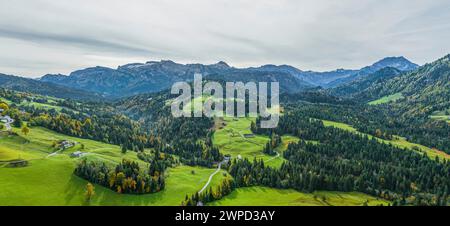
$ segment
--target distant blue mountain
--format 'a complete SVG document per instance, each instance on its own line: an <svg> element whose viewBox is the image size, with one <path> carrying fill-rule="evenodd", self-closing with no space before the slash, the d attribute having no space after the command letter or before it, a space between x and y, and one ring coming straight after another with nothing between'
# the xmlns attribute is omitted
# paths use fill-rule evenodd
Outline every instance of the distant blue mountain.
<svg viewBox="0 0 450 226"><path fill-rule="evenodd" d="M287 65L282 65L278 66L274 65L266 65L259 67L254 68L250 68L247 70L270 71L278 71L288 73L295 76L301 80L311 85L316 86L321 86L326 88L339 86L339 85L347 83L359 78L373 73L387 67L393 68L397 69L401 71L411 71L416 69L418 65L411 62L403 57L387 57L369 66L364 67L358 70L343 69L339 69L332 71L323 72L307 71L303 71L294 67Z"/></svg>
<svg viewBox="0 0 450 226"><path fill-rule="evenodd" d="M388 67L397 69L404 72L414 70L420 67L416 64L411 62L403 57L387 57L371 65L372 66L367 66L359 70L356 70L349 74L348 76L337 79L324 85L324 87L336 87L340 85L349 83L357 79L374 73L384 68Z"/></svg>
<svg viewBox="0 0 450 226"><path fill-rule="evenodd" d="M46 75L39 79L41 81L58 84L63 86L95 92L110 97L121 97L134 95L144 93L156 92L168 88L174 83L180 81L191 81L195 73L200 73L207 77L225 81L276 81L280 82L280 88L286 92L296 92L319 86L326 87L333 87L341 84L350 82L362 76L367 75L386 67L392 67L403 71L414 70L418 66L412 63L403 57L389 57L377 62L370 66L357 70L352 70L340 69L328 72L322 72L304 71L288 65L265 65L260 67L240 68L231 67L226 63L222 61L215 64L208 65L200 64L180 64L169 60L155 61L151 61L144 63L133 63L120 66L116 69L104 67L94 67L72 72L69 76L61 75Z"/></svg>

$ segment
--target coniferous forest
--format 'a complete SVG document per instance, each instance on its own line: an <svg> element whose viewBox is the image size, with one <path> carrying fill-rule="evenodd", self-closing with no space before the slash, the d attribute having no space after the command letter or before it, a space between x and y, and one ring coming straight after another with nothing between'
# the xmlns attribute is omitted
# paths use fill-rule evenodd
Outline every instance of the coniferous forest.
<svg viewBox="0 0 450 226"><path fill-rule="evenodd" d="M162 191L171 192L179 186L191 183L184 191L174 194L179 198L171 200L171 205L209 205L228 198L245 188L260 187L309 194L317 192L339 192L366 195L391 205L423 205L444 206L450 204L450 139L448 77L450 70L447 57L407 72L391 69L385 69L357 79L345 85L332 88L315 87L296 92L281 91L280 98L281 115L277 127L270 129L261 128L261 121L266 118L186 117L173 118L170 104L176 96L166 90L116 99L84 100L57 97L7 88L0 88L1 129L0 158L0 173L12 170L8 175L16 173L15 168L40 166L39 161L45 161L44 167L58 162L65 167L71 167L69 174L89 184L89 202L95 202L94 188L100 186L115 194L156 195ZM208 79L223 84L227 79L216 75ZM391 90L379 84L388 84ZM249 107L250 103L247 99L244 106Z"/></svg>

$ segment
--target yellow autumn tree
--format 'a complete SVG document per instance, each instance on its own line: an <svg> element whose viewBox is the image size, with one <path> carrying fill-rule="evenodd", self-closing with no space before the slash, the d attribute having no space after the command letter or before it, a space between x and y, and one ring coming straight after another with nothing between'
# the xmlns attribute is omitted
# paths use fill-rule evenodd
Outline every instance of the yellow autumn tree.
<svg viewBox="0 0 450 226"><path fill-rule="evenodd" d="M6 103L2 102L0 102L0 109L6 110L5 111L9 109L9 107Z"/></svg>
<svg viewBox="0 0 450 226"><path fill-rule="evenodd" d="M21 132L25 135L27 135L30 131L30 129L25 125L24 127L23 125Z"/></svg>
<svg viewBox="0 0 450 226"><path fill-rule="evenodd" d="M382 131L380 129L376 129L375 134L376 137L382 137Z"/></svg>
<svg viewBox="0 0 450 226"><path fill-rule="evenodd" d="M86 194L85 192L86 198L89 202L90 201L93 195L94 197L95 193L95 187L90 183L89 182L86 186Z"/></svg>

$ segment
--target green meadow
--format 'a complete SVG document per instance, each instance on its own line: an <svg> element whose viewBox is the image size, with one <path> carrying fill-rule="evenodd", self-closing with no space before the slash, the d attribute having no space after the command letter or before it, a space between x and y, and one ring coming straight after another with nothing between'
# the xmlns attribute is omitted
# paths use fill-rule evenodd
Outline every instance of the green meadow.
<svg viewBox="0 0 450 226"><path fill-rule="evenodd" d="M367 104L371 105L377 105L392 102L405 98L404 97L402 94L403 93L396 93L391 95L390 95L382 97L382 98L372 101Z"/></svg>
<svg viewBox="0 0 450 226"><path fill-rule="evenodd" d="M430 117L431 119L445 121L448 123L450 123L450 109L448 109L444 111L439 111L433 112L433 113Z"/></svg>
<svg viewBox="0 0 450 226"><path fill-rule="evenodd" d="M166 173L166 188L161 192L143 195L126 195L116 193L99 185L95 185L95 194L90 202L86 202L84 194L87 181L72 174L79 159L69 157L71 153L78 150L88 153L86 157L91 160L114 163L120 162L122 158L131 159L145 165L147 164L139 160L134 152L121 153L119 147L94 141L66 136L46 129L38 128L31 128L31 132L26 136L20 134L16 136L0 134L0 183L3 187L0 191L0 205L7 205L176 205L180 205L186 195L195 193L205 185L209 177L215 170L201 167L179 166L175 168L169 168ZM76 146L55 155L48 155L55 151L50 145L56 140L68 140L78 142ZM28 167L12 168L7 166L7 161L21 158L29 160ZM223 171L215 175L209 186L216 186L228 175ZM80 145L84 144L84 150Z"/></svg>
<svg viewBox="0 0 450 226"><path fill-rule="evenodd" d="M297 141L300 139L290 136L282 136L283 144L277 148L277 152L281 155L277 156L270 156L263 153L262 150L269 141L269 137L261 135L253 134L250 128L251 122L256 120L253 118L221 118L216 120L216 132L214 133L213 142L223 154L232 156L234 158L246 158L251 160L255 158L264 160L264 162L273 167L280 167L285 160L282 157L282 153L287 147L288 143ZM253 135L249 137L244 136L251 134Z"/></svg>
<svg viewBox="0 0 450 226"><path fill-rule="evenodd" d="M0 183L3 187L0 191L0 205L68 205L72 206L85 205L142 205L173 206L180 205L186 195L190 195L200 190L206 183L209 177L215 170L201 167L180 166L167 169L166 188L162 191L157 193L142 195L133 195L119 194L99 185L95 185L95 194L90 202L85 201L85 191L86 181L74 175L73 171L79 159L70 157L71 152L80 151L87 153L84 158L94 161L99 161L113 165L118 163L124 158L136 161L144 167L146 163L138 159L135 152L121 153L120 147L95 141L67 136L44 128L33 127L28 135L21 134L19 128L12 128L18 135L0 134ZM354 192L339 192L319 191L312 193L304 193L292 190L286 190L258 187L241 188L211 205L312 205L316 206L331 205L381 205L387 205L387 201L377 199L368 195ZM300 140L293 136L282 136L282 143L276 150L281 156L272 156L265 155L261 152L263 147L270 139L265 136L259 136L244 138L243 134L251 134L250 123L255 119L245 118L234 119L233 118L216 119L216 127L217 131L214 135L214 142L224 154L229 154L236 158L239 154L243 158L255 158L264 159L267 165L279 167L285 160L281 157L289 144ZM67 140L77 143L74 147L60 152L52 147L53 142ZM209 186L214 188L218 186L223 179L230 176L222 169L220 173L216 174ZM13 168L8 166L8 160L24 159L30 161L27 167ZM333 123L333 125L343 128L352 129L349 125Z"/></svg>
<svg viewBox="0 0 450 226"><path fill-rule="evenodd" d="M361 206L366 204L371 206L384 205L389 205L390 202L385 200L379 199L362 193L354 192L317 191L312 193L304 193L289 189L287 190L277 189L262 187L250 187L246 188L241 188L237 189L227 196L220 200L214 202L209 205L216 206L250 206L254 205L261 206Z"/></svg>
<svg viewBox="0 0 450 226"><path fill-rule="evenodd" d="M19 104L17 104L9 100L4 98L0 98L0 102L4 102L8 104L9 105L15 104L18 106L30 107L33 106L34 108L50 110L51 109L58 111L61 111L62 109L71 110L71 109L64 107L58 106L57 100L62 100L57 98L47 96L45 97L37 95L39 98L46 99L47 101L47 103L42 103L31 101L24 100Z"/></svg>
<svg viewBox="0 0 450 226"><path fill-rule="evenodd" d="M12 103L10 100L0 97L0 102L3 102L9 105Z"/></svg>
<svg viewBox="0 0 450 226"><path fill-rule="evenodd" d="M222 119L216 119L220 121L216 123L216 131L214 135L213 141L215 145L219 147L220 151L224 154L228 154L234 157L240 156L243 158L247 158L252 159L256 157L257 158L269 159L270 157L263 154L262 151L264 147L269 140L269 138L265 136L257 135L247 138L243 135L249 134L253 134L250 129L250 125L252 121L255 121L255 119L249 118L224 118Z"/></svg>

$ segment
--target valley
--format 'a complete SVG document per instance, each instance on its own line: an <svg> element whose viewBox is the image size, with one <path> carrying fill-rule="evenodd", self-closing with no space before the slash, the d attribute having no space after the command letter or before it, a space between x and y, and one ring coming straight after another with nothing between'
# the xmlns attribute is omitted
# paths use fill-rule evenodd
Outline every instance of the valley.
<svg viewBox="0 0 450 226"><path fill-rule="evenodd" d="M27 136L18 136L0 135L0 184L4 185L0 197L1 205L103 205L180 205L186 194L195 192L204 186L210 174L215 170L201 167L179 166L169 169L167 173L167 189L158 193L140 196L119 194L100 186L95 186L96 195L88 204L84 197L85 187L88 182L72 174L79 158L73 158L69 155L80 149L80 144L51 157L46 157L55 150L51 147L53 140L68 140L77 142L84 145L85 158L95 161L118 163L124 158L137 161L141 164L147 164L137 158L135 153L129 152L122 154L119 147L89 140L66 136L41 128L34 127ZM29 162L29 166L21 168L9 167L7 163L17 159L23 159ZM226 173L223 170L212 178L210 187L219 184Z"/></svg>
<svg viewBox="0 0 450 226"><path fill-rule="evenodd" d="M99 67L76 71L69 76L48 75L38 80L19 79L13 76L0 76L5 81L0 88L0 113L4 122L0 126L0 205L133 206L178 206L182 205L233 206L261 205L270 206L448 205L449 171L450 152L448 109L448 56L418 68L403 58L388 58L359 70L344 70L323 74L303 71L287 66L266 65L256 68L233 68L224 63L203 66L179 64L169 61L125 65L115 69ZM224 82L239 79L257 82L279 80L281 84L280 105L274 107L282 112L277 128L265 129L261 127L262 117L177 118L172 116L170 103L176 97L168 92L166 85L175 81L188 81L191 74L204 71L208 81ZM116 93L111 90L120 84L129 84ZM92 81L89 86L80 83L80 77ZM212 98L208 93L198 100L204 102ZM192 103L182 107L185 112L192 110ZM145 83L153 84L150 89L138 88ZM154 76L153 80L140 81L149 74ZM77 98L69 98L80 92L87 92ZM94 192L88 196L87 189L94 187ZM11 86L15 82L20 82L20 87ZM247 105L247 100L234 100ZM107 80L117 77L127 80ZM327 87L313 87L319 83ZM314 85L314 75L318 79Z"/></svg>
<svg viewBox="0 0 450 226"><path fill-rule="evenodd" d="M34 127L28 135L7 135L3 132L0 136L0 184L5 185L0 196L0 203L7 205L64 205L68 206L91 205L121 206L126 205L179 205L186 195L200 190L215 170L200 167L180 166L169 169L167 173L167 189L159 193L139 196L119 194L99 186L95 186L96 197L89 202L84 199L84 188L88 182L72 174L78 159L69 156L76 151L82 151L86 159L113 164L120 162L122 158L138 161L142 165L147 164L137 158L135 153L129 152L125 154L120 152L120 147L86 139L82 139L59 134L44 128ZM368 200L368 205L386 205L390 202L378 200L370 196L361 194L340 192L319 192L311 194L288 190L283 190L260 187L254 187L247 189L240 189L223 200L210 204L214 205L357 205L362 205ZM227 153L235 157L239 155L251 158L256 157L266 160L270 166L279 167L284 160L281 156L269 161L272 157L262 154L260 149L251 149L247 152L234 152L231 148ZM52 143L59 140L65 140L77 142L75 146L51 156L50 155L56 152L52 147ZM243 118L230 125L228 129L243 131L248 128L251 119ZM220 170L219 173L213 175L211 182L207 189L217 186L227 174L225 170ZM283 136L283 144L277 149L281 154L289 143L298 141L298 138L290 136ZM20 159L25 160L29 162L28 166L23 168L8 167L8 163ZM242 140L233 140L227 145L239 145ZM20 130L14 127L13 132L20 134ZM265 141L269 138L260 137Z"/></svg>

